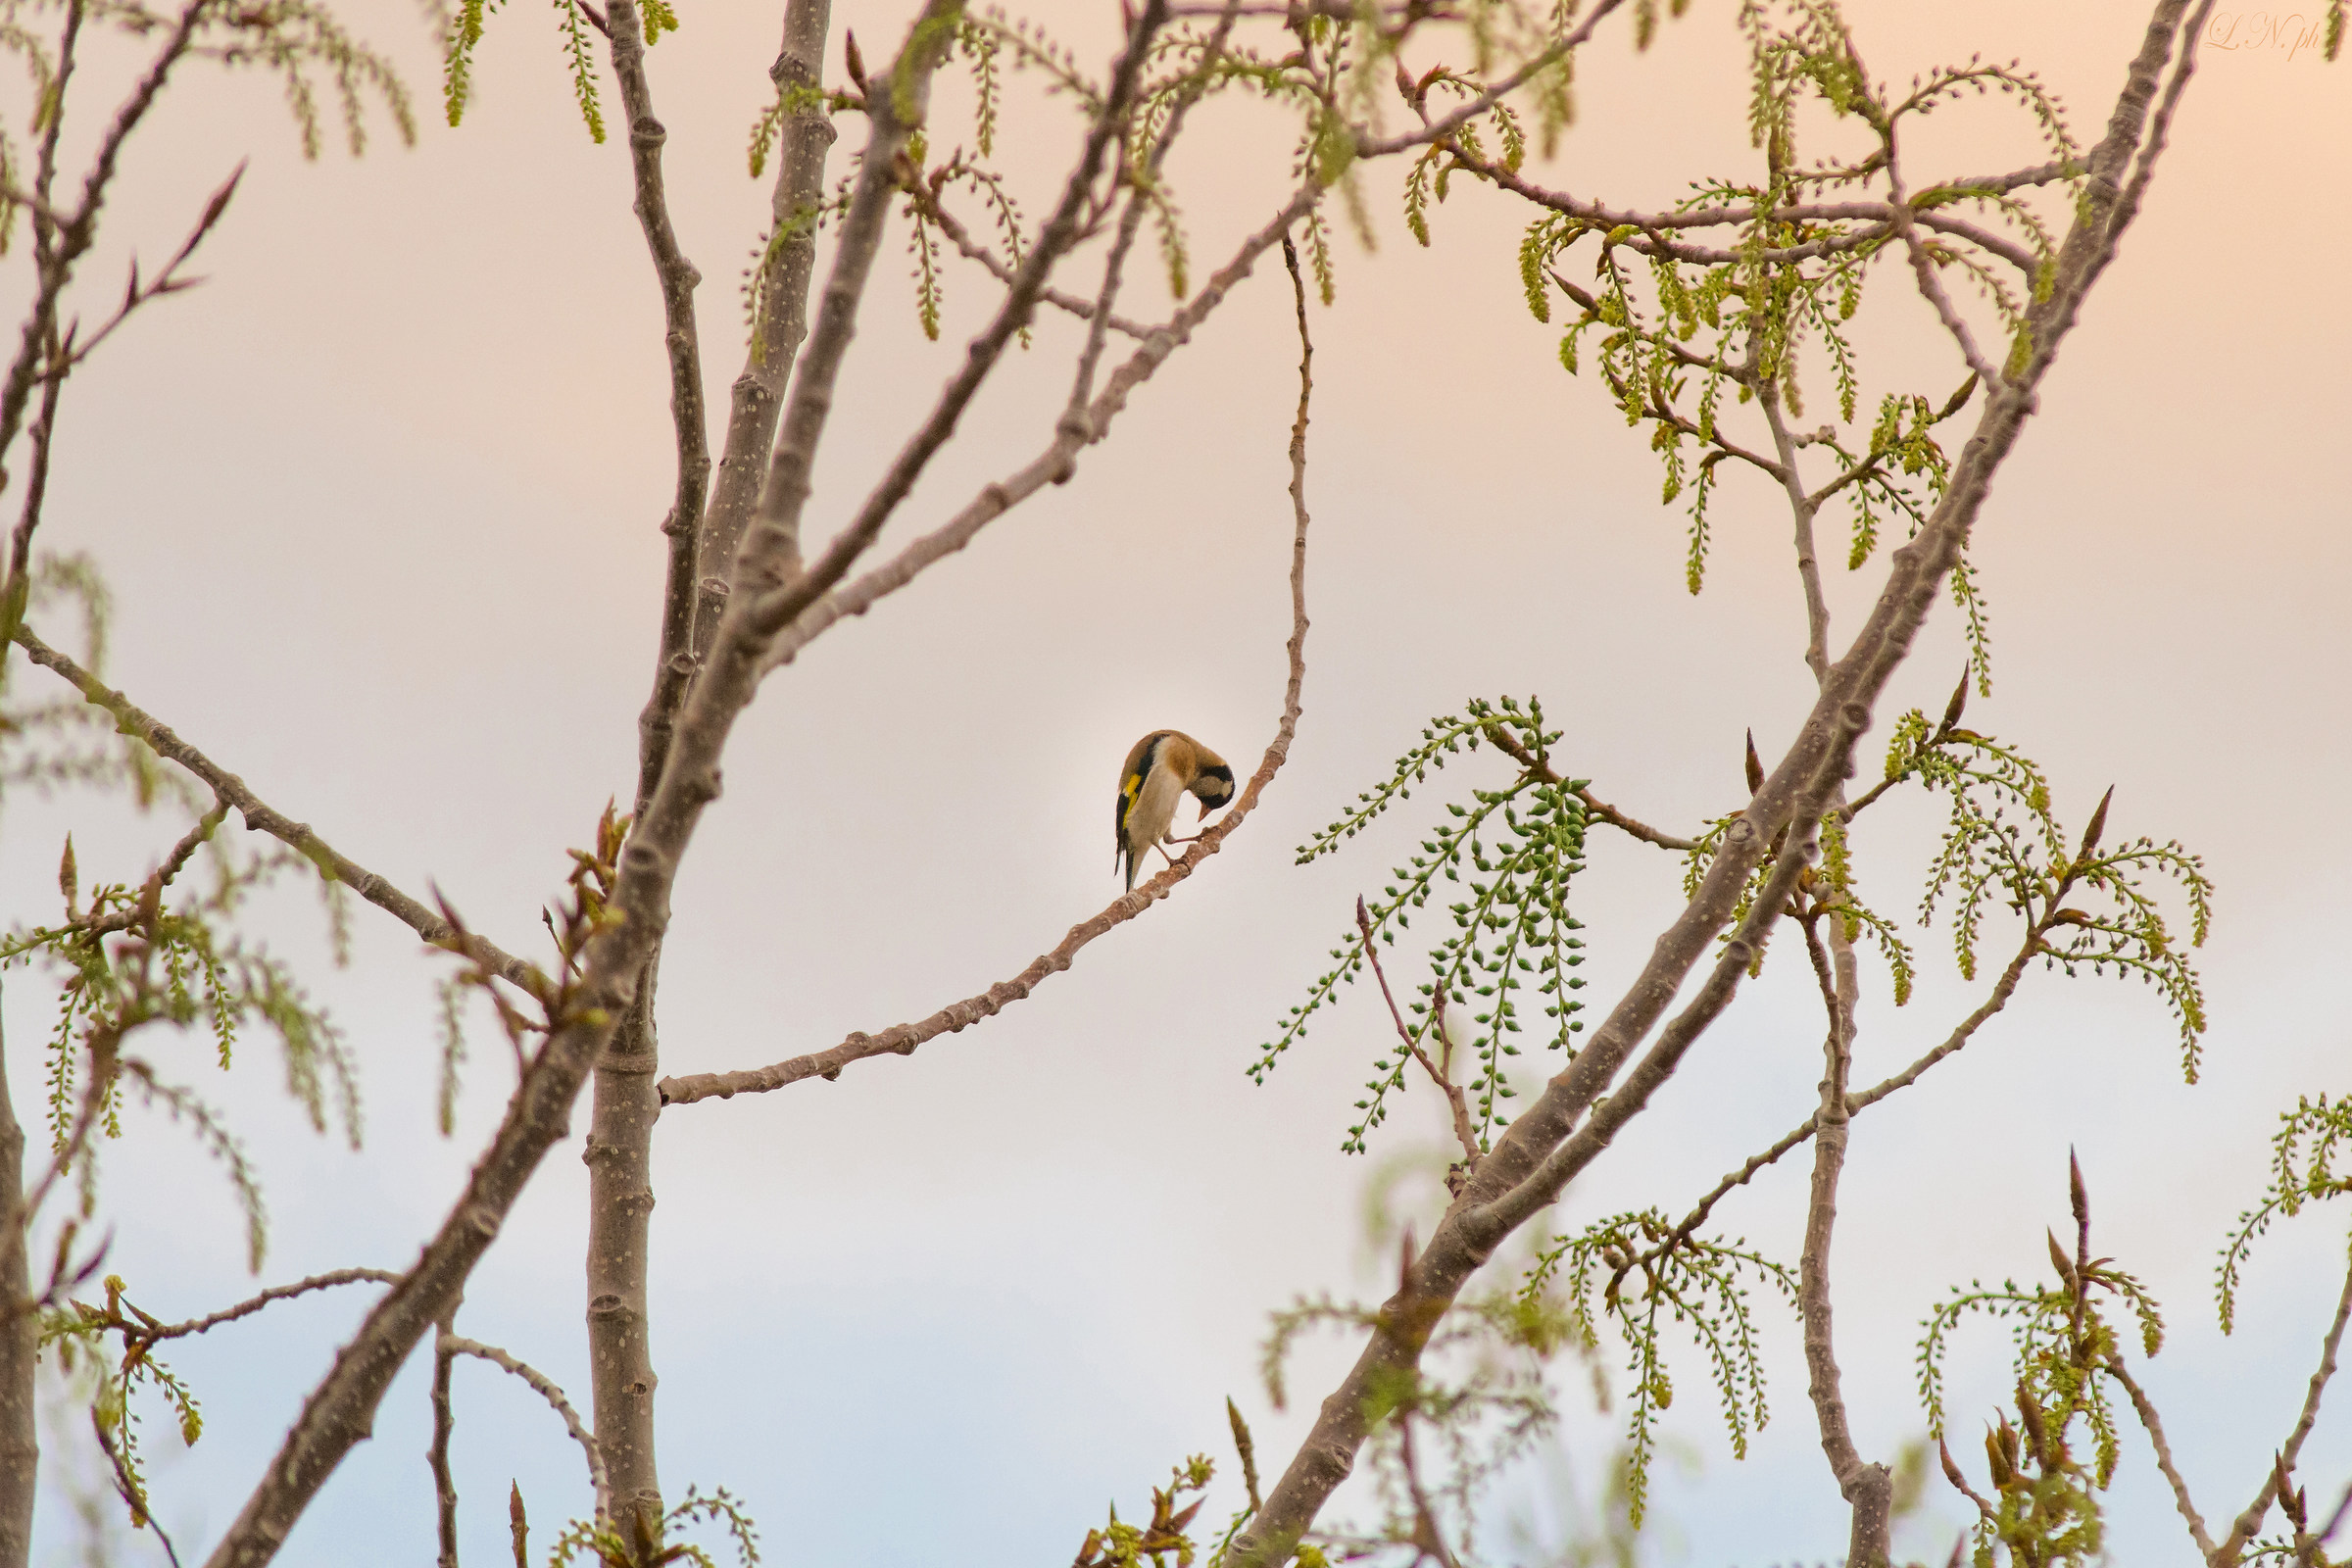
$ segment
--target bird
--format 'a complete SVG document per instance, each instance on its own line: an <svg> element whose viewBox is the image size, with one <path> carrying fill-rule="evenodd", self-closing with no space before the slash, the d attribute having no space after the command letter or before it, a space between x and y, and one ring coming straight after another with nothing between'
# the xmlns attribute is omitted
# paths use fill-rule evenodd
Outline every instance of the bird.
<svg viewBox="0 0 2352 1568"><path fill-rule="evenodd" d="M1143 855L1167 841L1181 795L1189 790L1200 803L1200 816L1230 804L1236 792L1233 770L1221 758L1189 736L1174 730L1155 730L1139 740L1124 760L1115 807L1115 867L1124 866L1126 889L1131 892Z"/></svg>

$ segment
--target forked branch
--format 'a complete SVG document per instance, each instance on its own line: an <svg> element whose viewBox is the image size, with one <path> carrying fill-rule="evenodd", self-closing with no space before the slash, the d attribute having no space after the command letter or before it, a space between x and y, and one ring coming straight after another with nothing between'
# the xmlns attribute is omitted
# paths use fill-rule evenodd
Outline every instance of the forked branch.
<svg viewBox="0 0 2352 1568"><path fill-rule="evenodd" d="M1060 944L1011 978L917 1021L873 1034L856 1031L835 1047L755 1069L665 1078L659 1086L664 1104L683 1104L748 1093L763 1093L812 1078L833 1079L850 1063L884 1054L908 1055L930 1039L967 1027L1027 997L1051 975L1067 969L1083 947L1167 897L1244 822L1287 758L1301 709L1306 629L1305 574L1308 514L1304 499L1306 413L1311 386L1310 356L1302 316L1301 398L1292 442L1294 534L1291 564L1292 631L1286 646L1287 674L1283 711L1259 765L1229 809L1200 835L1194 847L1152 878L1067 932ZM1148 369L1127 380L1137 362L1122 367L1097 401L1097 438L1130 388ZM1247 270L1247 255L1227 268L1231 275L1209 285L1217 299ZM1158 344L1159 354L1147 363L1154 367L1174 345L1172 341Z"/></svg>

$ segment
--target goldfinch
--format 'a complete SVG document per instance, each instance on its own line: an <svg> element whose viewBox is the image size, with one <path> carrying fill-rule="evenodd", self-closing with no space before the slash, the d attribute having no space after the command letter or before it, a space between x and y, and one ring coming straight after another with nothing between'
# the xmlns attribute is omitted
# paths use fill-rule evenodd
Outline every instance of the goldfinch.
<svg viewBox="0 0 2352 1568"><path fill-rule="evenodd" d="M1157 730L1138 741L1124 762L1115 808L1115 867L1123 864L1127 889L1131 892L1143 855L1167 841L1181 796L1189 790L1199 802L1200 817L1234 800L1235 776L1224 760L1190 737L1174 730Z"/></svg>

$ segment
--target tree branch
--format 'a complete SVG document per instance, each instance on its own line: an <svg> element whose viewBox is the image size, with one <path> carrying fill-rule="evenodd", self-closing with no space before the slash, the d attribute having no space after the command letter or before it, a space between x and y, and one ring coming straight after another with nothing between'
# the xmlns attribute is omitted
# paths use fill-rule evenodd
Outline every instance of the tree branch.
<svg viewBox="0 0 2352 1568"><path fill-rule="evenodd" d="M1816 1114L1815 1162L1800 1262L1799 1301L1809 1384L1823 1449L1852 1515L1848 1561L1852 1568L1883 1568L1888 1562L1892 1475L1886 1465L1864 1461L1853 1441L1835 1351L1833 1307L1829 1268L1838 1187L1846 1151L1849 1114L1846 1088L1855 1029L1853 1007L1858 988L1853 953L1833 913L1834 978L1827 963L1821 963L1831 1017L1825 1052L1827 1064ZM1820 961L1819 947L1812 924L1803 926L1808 947Z"/></svg>
<svg viewBox="0 0 2352 1568"><path fill-rule="evenodd" d="M338 853L306 824L293 821L260 800L238 776L220 767L169 728L40 639L29 627L19 625L13 639L32 660L74 685L88 702L112 713L121 731L141 741L155 754L187 769L241 814L248 829L269 834L304 855L326 877L345 885L415 931L426 944L457 953L528 992L544 983L535 966L512 956L484 937L461 930L382 877Z"/></svg>
<svg viewBox="0 0 2352 1568"><path fill-rule="evenodd" d="M1269 221L1250 237L1170 322L1152 328L1140 348L1114 371L1089 407L1083 428L1075 421L1061 420L1046 449L1019 469L985 488L939 528L908 543L889 561L813 602L769 643L765 665L772 668L792 662L804 648L846 616L864 614L876 602L907 585L927 567L968 546L980 530L1045 487L1073 473L1077 458L1087 447L1102 440L1127 401L1224 301L1234 287L1251 272L1255 262L1314 207L1322 191L1310 178Z"/></svg>
<svg viewBox="0 0 2352 1568"><path fill-rule="evenodd" d="M1445 1046L1446 1062L1443 1068L1416 1043L1396 1003L1379 960L1377 947L1364 900L1359 894L1355 914L1366 956L1405 1052L1419 1063L1449 1103L1453 1131L1465 1156L1459 1170L1466 1174L1476 1168L1481 1153L1468 1111L1465 1092L1450 1076L1451 1042L1445 1030L1442 1013L1433 1006L1432 1022Z"/></svg>
<svg viewBox="0 0 2352 1568"><path fill-rule="evenodd" d="M269 1288L252 1298L207 1316L143 1332L135 1337L148 1344L207 1333L213 1329L256 1313L271 1303L317 1291L353 1283L398 1284L404 1276L387 1270L366 1267L333 1270L286 1285Z"/></svg>
<svg viewBox="0 0 2352 1568"><path fill-rule="evenodd" d="M2029 929L2028 936L1984 1002L1966 1018L1942 1042L1900 1072L1870 1089L1846 1098L1848 1118L1910 1084L1941 1060L1965 1047L1979 1028L2005 1007L2033 957L2041 951L2040 943L2063 897L2063 889L2050 901L2048 912ZM1721 1199L1813 1136L1818 1126L1818 1112L1763 1152L1749 1158L1739 1170L1726 1175L1659 1246L1663 1250L1693 1234Z"/></svg>
<svg viewBox="0 0 2352 1568"><path fill-rule="evenodd" d="M2107 1366L2125 1389L2152 1444L2158 1467L2172 1489L2178 1508L2186 1523L2202 1558L2211 1561L2217 1552L2203 1518L2193 1504L2186 1485L2176 1466L2160 1416L2150 1399L2132 1377L2120 1353L2110 1350Z"/></svg>
<svg viewBox="0 0 2352 1568"><path fill-rule="evenodd" d="M790 375L808 332L808 297L815 260L815 217L822 198L825 159L837 132L821 107L811 105L786 117L778 137L776 180L770 206L771 244L760 264L758 314L751 352L733 387L728 427L713 492L701 528L698 605L691 652L697 668L709 656L729 592L735 559L743 532L760 499ZM780 96L819 85L831 0L787 0L782 48L769 74ZM797 535L788 568L799 568Z"/></svg>
<svg viewBox="0 0 2352 1568"><path fill-rule="evenodd" d="M701 275L681 252L668 213L662 160L667 132L655 114L644 63L645 37L636 0L611 0L607 36L625 113L636 212L655 269L662 302L676 465L673 503L661 530L669 540L655 687L640 717L640 773L636 808L641 810L663 764L676 710L693 668L690 654L696 603L697 547L710 465L693 297Z"/></svg>
<svg viewBox="0 0 2352 1568"><path fill-rule="evenodd" d="M1692 841L1676 837L1642 823L1594 797L1587 787L1573 792L1591 815L1638 839L1670 850L1687 853L1696 847ZM1557 787L1567 782L1515 736L1499 724L1491 724L1482 731L1486 738L1530 772Z"/></svg>
<svg viewBox="0 0 2352 1568"><path fill-rule="evenodd" d="M734 722L755 693L770 614L789 609L796 590L773 593L778 530L797 517L858 301L870 270L893 181L889 172L907 133L896 115L899 104L920 116L953 0L934 0L887 75L893 91L876 95L873 130L816 329L796 379L761 525L748 540L738 581L768 595L758 616L739 599L722 615L712 661L692 684L662 778L619 854L608 907L617 918L599 920L586 940L578 978L552 1009L545 1044L527 1066L491 1144L413 1270L377 1305L307 1399L301 1414L212 1556L210 1568L257 1568L272 1559L292 1526L344 1454L365 1436L393 1374L457 1296L548 1150L561 1138L585 1076L638 995L645 969L666 927L674 876L702 813L717 793L717 766ZM802 580L820 579L827 564Z"/></svg>
<svg viewBox="0 0 2352 1568"><path fill-rule="evenodd" d="M441 1353L446 1356L465 1355L484 1360L520 1379L543 1398L564 1422L567 1432L583 1451L599 1518L612 1516L611 1485L598 1441L587 1429L558 1384L550 1378L501 1348L450 1333L441 1340Z"/></svg>
<svg viewBox="0 0 2352 1568"><path fill-rule="evenodd" d="M967 226L947 208L942 191L927 181L909 186L908 195L929 221L936 225L960 254L984 268L1000 284L1010 286L1016 274L1012 267L972 236ZM1083 320L1092 321L1097 309L1093 301L1049 286L1038 291L1039 301ZM1114 314L1109 318L1109 329L1139 341L1148 338L1153 328ZM1213 14L1221 14L1224 8L1211 8Z"/></svg>
<svg viewBox="0 0 2352 1568"><path fill-rule="evenodd" d="M427 1457L435 1491L438 1548L437 1568L459 1568L457 1534L457 1494L448 1455L454 1432L454 1415L451 1394L451 1374L454 1357L449 1323L446 1319L436 1326L434 1364L430 1393L433 1426Z"/></svg>
<svg viewBox="0 0 2352 1568"><path fill-rule="evenodd" d="M1432 1324L1514 1227L1542 1207L1672 1070L1684 1049L1728 999L1737 971L1725 974L1730 949L1688 1012L1688 1031L1671 1026L1624 1091L1602 1105L1600 1097L1729 918L1765 849L1786 825L1799 842L1808 808L1850 771L1854 743L1966 541L1999 468L2033 408L2034 392L2079 315L2082 297L2111 255L2123 229L2110 222L2116 204L2115 172L2137 148L2163 57L2186 0L2161 0L2149 39L2117 104L2107 136L2093 152L2083 204L2064 247L2050 296L2034 310L2034 350L2015 381L1994 386L1937 505L1916 536L1892 553L1886 586L1848 652L1833 668L1798 738L1725 838L1694 897L1659 940L1638 978L1596 1033L1509 1130L1443 1220L1412 1271L1411 1293L1398 1293L1417 1322ZM1288 1556L1334 1489L1348 1473L1367 1429L1363 1397L1371 1386L1414 1367L1428 1332L1383 1321L1346 1381L1328 1399L1293 1462L1228 1554L1233 1568L1272 1568ZM1792 882L1797 858L1789 856L1751 909L1751 926L1776 914ZM1587 1127L1571 1139L1571 1128L1590 1111Z"/></svg>
<svg viewBox="0 0 2352 1568"><path fill-rule="evenodd" d="M1291 570L1292 633L1286 647L1288 670L1283 711L1258 768L1221 819L1203 831L1192 849L1140 888L1121 896L1097 915L1071 928L1060 943L1014 977L914 1023L900 1025L876 1035L854 1031L837 1047L756 1069L666 1078L658 1086L664 1104L685 1104L747 1093L764 1093L812 1078L833 1079L850 1063L888 1054L906 1055L940 1034L957 1032L1027 997L1052 974L1066 970L1084 946L1166 897L1213 854L1249 814L1285 760L1299 717L1304 670L1306 540L1309 517L1304 501L1306 409L1311 352L1302 335L1300 411L1292 441L1294 534ZM1148 354L1154 368L1178 341L1156 333L1154 343L1115 373L1094 409L1113 412L1148 369L1129 377ZM1229 265L1223 283L1211 285L1218 298L1247 270L1247 255ZM1100 439L1108 417L1090 417L1095 439Z"/></svg>
<svg viewBox="0 0 2352 1568"><path fill-rule="evenodd" d="M2348 1320L2352 1318L2352 1269L2348 1269L2333 1318L2323 1341L2320 1364L2310 1378L2305 1399L2297 1419L2254 1499L2234 1522L2230 1535L2209 1559L2216 1564L2233 1564L2245 1544L2253 1540L2278 1494L2279 1474L2292 1474L2303 1445L2315 1425L2325 1389L2336 1370L2338 1351Z"/></svg>
<svg viewBox="0 0 2352 1568"><path fill-rule="evenodd" d="M1148 0L1130 32L1107 92L1052 217L1046 222L989 326L968 345L963 364L847 525L805 572L792 570L815 448L831 407L835 375L851 335L856 305L869 271L908 126L899 125L893 92L869 95L877 137L887 144L866 154L808 358L797 376L766 484L736 577L736 587L751 589L749 603L730 603L728 616L743 613L752 636L769 643L836 584L871 544L938 450L951 438L963 412L1012 337L1032 318L1037 294L1065 251L1078 240L1081 214L1115 134L1134 100L1152 38L1165 22L1165 0ZM934 38L923 46L934 53L945 44ZM888 152L880 167L873 161L877 150ZM936 0L927 17L950 0Z"/></svg>

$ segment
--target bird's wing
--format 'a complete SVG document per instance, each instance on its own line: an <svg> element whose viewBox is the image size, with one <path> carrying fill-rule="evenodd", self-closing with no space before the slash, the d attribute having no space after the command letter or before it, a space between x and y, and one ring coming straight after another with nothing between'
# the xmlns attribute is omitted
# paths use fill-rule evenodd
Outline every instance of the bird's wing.
<svg viewBox="0 0 2352 1568"><path fill-rule="evenodd" d="M1152 767L1156 745L1167 732L1156 731L1146 736L1133 747L1124 763L1117 797L1114 804L1114 868L1120 858L1130 853L1126 825Z"/></svg>

